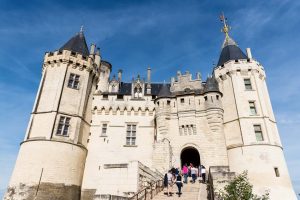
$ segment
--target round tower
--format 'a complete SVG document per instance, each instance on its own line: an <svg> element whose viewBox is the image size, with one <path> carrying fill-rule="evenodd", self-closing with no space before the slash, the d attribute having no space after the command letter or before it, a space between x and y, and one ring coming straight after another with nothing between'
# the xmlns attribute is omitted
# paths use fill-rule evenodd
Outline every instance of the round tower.
<svg viewBox="0 0 300 200"><path fill-rule="evenodd" d="M213 77L208 77L203 90L204 102L204 106L208 127L210 131L210 136L214 142L210 147L210 150L213 150L214 154L214 159L206 159L206 165L211 166L215 165L215 161L218 160L218 166L228 166L228 161L226 147L224 138L223 119L222 96L222 94L219 89L217 80Z"/></svg>
<svg viewBox="0 0 300 200"><path fill-rule="evenodd" d="M228 36L228 25L224 22L223 32L225 33L225 39L223 44L221 54L217 66L214 70L214 77L218 80L221 92L223 93L224 123L224 130L230 170L234 172L241 173L247 169L250 181L253 185L254 193L259 194L270 193L270 199L274 200L289 199L296 199L292 186L284 156L282 147L266 84L266 77L264 69L260 63L253 59L249 48L246 55L242 52L233 39Z"/></svg>
<svg viewBox="0 0 300 200"><path fill-rule="evenodd" d="M169 122L171 113L171 94L169 86L167 84L163 84L160 89L157 97L154 102L155 106L155 120L156 128L155 141L153 147L153 167L154 167L158 170L163 173L169 169L172 165L172 150L170 145L170 141L169 134L170 126Z"/></svg>
<svg viewBox="0 0 300 200"><path fill-rule="evenodd" d="M99 75L100 59L99 55L89 53L83 32L79 32L57 51L46 53L43 64L42 77L24 141L21 143L19 153L4 200L17 199L66 199L80 200L80 195L82 178L87 151L86 146L90 128L92 95L95 89Z"/></svg>
<svg viewBox="0 0 300 200"><path fill-rule="evenodd" d="M171 93L168 85L167 84L163 84L159 92L157 97L154 102L155 104L155 109L156 111L155 118L157 130L157 134L156 139L159 141L164 138L168 136L167 135L169 128L169 122L171 111Z"/></svg>

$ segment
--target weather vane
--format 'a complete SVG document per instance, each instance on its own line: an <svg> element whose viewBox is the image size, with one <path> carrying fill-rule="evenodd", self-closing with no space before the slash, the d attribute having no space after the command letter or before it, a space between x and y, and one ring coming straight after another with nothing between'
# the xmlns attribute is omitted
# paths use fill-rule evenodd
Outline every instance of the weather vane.
<svg viewBox="0 0 300 200"><path fill-rule="evenodd" d="M225 17L223 11L221 15L220 14L220 19L222 23L223 21L223 25L224 25L222 29L221 28L221 32L225 33L226 39L229 38L229 34L228 36L229 31L231 28L227 23L227 18Z"/></svg>

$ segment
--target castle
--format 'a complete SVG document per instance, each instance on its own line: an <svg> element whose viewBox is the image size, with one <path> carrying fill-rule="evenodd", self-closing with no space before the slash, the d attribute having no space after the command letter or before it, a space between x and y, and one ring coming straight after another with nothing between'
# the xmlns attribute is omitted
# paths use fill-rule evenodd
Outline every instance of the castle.
<svg viewBox="0 0 300 200"><path fill-rule="evenodd" d="M223 29L225 36L219 60L211 75L205 81L198 72L194 78L188 71L184 73L179 72L167 83L151 83L151 68L147 69L146 81L138 76L130 82L122 82L122 73L120 69L117 76L111 77L112 64L102 59L99 51L93 43L89 50L82 30L56 51L45 53L41 80L24 140L21 144L19 153L11 179L4 199L64 199L81 200L104 199L110 196L127 199L150 181L161 179L164 172L172 167L180 167L185 163L192 163L197 166L204 165L209 171L210 180L215 189L222 186L222 181L246 170L257 194L269 192L271 199L296 199L284 157L283 151L266 84L266 76L263 66L252 57L250 49L247 49L245 55L228 33L229 28L225 21Z"/></svg>

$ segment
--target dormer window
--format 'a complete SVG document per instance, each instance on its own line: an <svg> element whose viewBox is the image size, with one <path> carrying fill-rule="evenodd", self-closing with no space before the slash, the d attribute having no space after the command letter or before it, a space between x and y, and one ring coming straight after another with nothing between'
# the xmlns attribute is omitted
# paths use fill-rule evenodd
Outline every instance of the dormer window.
<svg viewBox="0 0 300 200"><path fill-rule="evenodd" d="M142 89L140 85L137 85L134 89L134 98L142 98Z"/></svg>
<svg viewBox="0 0 300 200"><path fill-rule="evenodd" d="M116 85L112 85L111 92L113 93L117 92L117 88Z"/></svg>

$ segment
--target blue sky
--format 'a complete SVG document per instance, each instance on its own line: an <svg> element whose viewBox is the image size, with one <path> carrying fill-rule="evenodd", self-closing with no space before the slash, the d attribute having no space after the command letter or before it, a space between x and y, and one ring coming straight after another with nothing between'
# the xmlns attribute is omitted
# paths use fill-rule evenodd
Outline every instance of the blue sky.
<svg viewBox="0 0 300 200"><path fill-rule="evenodd" d="M253 57L263 64L267 73L267 81L271 98L281 137L288 166L295 190L300 194L300 147L299 143L300 115L299 92L300 88L299 73L300 58L299 54L300 34L300 1L284 0L260 1L246 1L228 0L211 1L207 0L199 1L190 0L150 1L103 1L99 0L91 1L18 1L0 0L0 103L0 167L0 198L8 183L18 152L19 144L23 139L37 89L41 75L41 68L44 52L58 49L84 25L85 33L88 44L95 43L101 48L101 54L104 60L111 62L113 66L113 73L122 68L124 72L124 79L128 81L139 73L145 77L147 67L151 65L153 73L153 81L169 81L170 77L175 75L177 70L185 71L189 70L194 74L199 70L205 78L212 71L213 63L217 62L224 36L220 31L221 25L218 17L222 10L228 18L232 28L231 35L243 50L251 46Z"/></svg>

